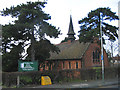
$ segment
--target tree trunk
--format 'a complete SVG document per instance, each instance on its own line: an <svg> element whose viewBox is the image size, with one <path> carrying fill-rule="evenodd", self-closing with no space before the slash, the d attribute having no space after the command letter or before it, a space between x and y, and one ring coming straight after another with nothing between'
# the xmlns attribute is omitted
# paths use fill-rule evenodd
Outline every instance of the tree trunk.
<svg viewBox="0 0 120 90"><path fill-rule="evenodd" d="M34 61L35 59L35 54L34 45L35 41L34 36L34 30L32 30L31 41L31 61Z"/></svg>

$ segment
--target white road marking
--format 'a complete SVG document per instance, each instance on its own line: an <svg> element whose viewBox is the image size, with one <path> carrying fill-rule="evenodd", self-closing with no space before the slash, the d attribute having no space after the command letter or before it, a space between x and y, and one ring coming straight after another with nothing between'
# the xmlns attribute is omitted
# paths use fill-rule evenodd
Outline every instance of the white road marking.
<svg viewBox="0 0 120 90"><path fill-rule="evenodd" d="M87 86L89 85L87 84L76 84L71 86L77 87L80 86L80 87Z"/></svg>

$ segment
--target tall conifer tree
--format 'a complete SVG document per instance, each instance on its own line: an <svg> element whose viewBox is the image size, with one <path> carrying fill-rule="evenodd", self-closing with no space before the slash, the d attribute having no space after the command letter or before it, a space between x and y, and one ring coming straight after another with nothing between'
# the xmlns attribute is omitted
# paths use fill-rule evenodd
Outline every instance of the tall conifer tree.
<svg viewBox="0 0 120 90"><path fill-rule="evenodd" d="M18 19L14 21L14 24L11 24L3 26L3 44L2 42L3 48L3 54L7 53L7 49L10 49L10 51L14 51L16 50L12 48L14 48L19 49L15 46L19 46L20 51L17 51L18 55L20 56L26 46L30 46L29 47L27 51L27 57L28 59L33 61L36 60L40 60L38 61L48 58L50 55L50 51L54 52L58 52L60 50L52 44L51 44L49 40L46 39L45 35L46 35L52 38L57 38L60 33L60 30L59 30L54 26L48 23L47 21L51 19L51 17L48 13L47 15L42 9L46 6L44 5L48 3L46 2L41 2L37 1L39 2L27 2L27 4L22 4L18 5L15 7L13 6L2 11L2 16L8 16L15 17ZM17 59L23 58L22 57L22 56L18 58ZM12 60L11 61L12 63Z"/></svg>
<svg viewBox="0 0 120 90"><path fill-rule="evenodd" d="M108 39L113 41L117 40L115 39L118 38L118 34L117 33L118 27L111 25L107 23L109 21L118 20L118 15L117 17L116 13L111 11L110 8L99 8L97 9L92 11L88 13L88 16L79 21L80 26L79 37L80 42L92 42L95 37L101 38L100 37L100 20L102 23L102 30L104 35L108 36Z"/></svg>

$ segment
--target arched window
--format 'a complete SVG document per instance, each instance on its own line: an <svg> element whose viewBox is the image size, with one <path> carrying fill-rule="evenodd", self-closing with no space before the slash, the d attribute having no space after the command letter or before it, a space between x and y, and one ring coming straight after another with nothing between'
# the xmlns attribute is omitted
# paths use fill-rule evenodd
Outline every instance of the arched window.
<svg viewBox="0 0 120 90"><path fill-rule="evenodd" d="M69 69L71 69L71 62L69 62Z"/></svg>
<svg viewBox="0 0 120 90"><path fill-rule="evenodd" d="M96 48L93 52L93 63L96 63L100 62L100 52L99 48Z"/></svg>
<svg viewBox="0 0 120 90"><path fill-rule="evenodd" d="M65 67L65 62L63 60L63 70Z"/></svg>
<svg viewBox="0 0 120 90"><path fill-rule="evenodd" d="M95 61L95 52L93 50L93 64Z"/></svg>
<svg viewBox="0 0 120 90"><path fill-rule="evenodd" d="M76 62L76 69L78 69L78 62Z"/></svg>

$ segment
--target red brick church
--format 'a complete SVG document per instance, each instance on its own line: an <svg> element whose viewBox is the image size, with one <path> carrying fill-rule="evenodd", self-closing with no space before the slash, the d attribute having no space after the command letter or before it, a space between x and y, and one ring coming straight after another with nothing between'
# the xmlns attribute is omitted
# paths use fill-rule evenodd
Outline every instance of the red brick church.
<svg viewBox="0 0 120 90"><path fill-rule="evenodd" d="M55 53L51 53L51 54L50 58L45 61L44 69L47 70L51 70L56 69L58 70L73 69L90 68L97 67L101 67L101 51L100 44L99 46L97 42L98 38L97 40L95 37L94 42L90 43L92 42L86 43L80 43L79 40L75 40L75 36L73 35L75 35L73 27L72 18L70 15L70 20L68 34L67 41L59 44L57 45L56 45L60 50L59 54ZM109 65L107 53L106 53L104 49L104 63L105 67L108 67ZM40 71L44 70L42 69L44 68L40 68Z"/></svg>

